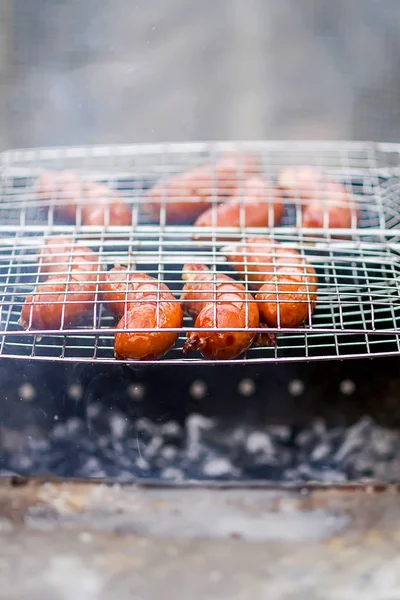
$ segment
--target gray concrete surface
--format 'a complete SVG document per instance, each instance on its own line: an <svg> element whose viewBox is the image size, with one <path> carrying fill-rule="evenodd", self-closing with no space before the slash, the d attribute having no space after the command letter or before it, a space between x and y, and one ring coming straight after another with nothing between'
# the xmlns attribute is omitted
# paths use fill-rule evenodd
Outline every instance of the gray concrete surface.
<svg viewBox="0 0 400 600"><path fill-rule="evenodd" d="M137 0L130 2L122 0L1 0L3 5L9 4L10 20L2 19L0 27L8 32L10 52L1 58L7 62L7 83L3 83L6 132L1 145L10 147L66 144L210 139L313 138L399 140L400 133L399 104L400 3L392 0L381 3L374 0L226 0Z"/></svg>
<svg viewBox="0 0 400 600"><path fill-rule="evenodd" d="M400 597L400 510L396 487L377 491L373 489L315 490L305 494L299 491L190 489L169 490L97 485L92 483L52 483L11 486L4 483L0 486L1 526L0 563L0 597L9 600L133 600L163 599L168 600L206 599L255 600L395 600Z"/></svg>

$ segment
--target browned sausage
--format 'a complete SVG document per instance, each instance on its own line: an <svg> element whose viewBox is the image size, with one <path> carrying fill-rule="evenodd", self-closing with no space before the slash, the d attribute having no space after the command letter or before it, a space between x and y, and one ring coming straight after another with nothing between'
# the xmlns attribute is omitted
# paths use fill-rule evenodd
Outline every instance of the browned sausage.
<svg viewBox="0 0 400 600"><path fill-rule="evenodd" d="M195 328L203 329L213 329L213 331L197 331L189 332L183 350L184 354L197 349L207 359L233 359L249 348L255 338L256 334L250 331L221 331L225 328L259 328L259 313L257 305L252 296L246 291L245 287L228 276L220 273L214 275L205 265L184 265L182 278L186 281L181 298L182 305L186 313L195 319Z"/></svg>
<svg viewBox="0 0 400 600"><path fill-rule="evenodd" d="M309 264L297 251L285 248L278 242L266 237L260 238L255 237L247 239L246 243L241 243L228 245L222 248L222 252L226 257L228 262L242 278L246 277L249 284L252 288L257 289L264 283L269 281L279 267L283 266L290 267L298 266L308 270Z"/></svg>
<svg viewBox="0 0 400 600"><path fill-rule="evenodd" d="M355 198L351 195L343 184L329 177L318 169L311 167L300 167L298 168L289 168L282 170L278 177L278 184L285 192L288 197L300 199L302 206L302 220L301 225L306 228L349 228L356 225L358 214Z"/></svg>
<svg viewBox="0 0 400 600"><path fill-rule="evenodd" d="M46 241L43 247L39 249L37 256L37 261L39 264L39 271L42 276L62 276L67 277L69 273L76 279L85 282L96 282L98 275L101 280L101 269L99 272L99 264L98 255L92 250L82 245L74 243L73 237L61 236L55 236Z"/></svg>
<svg viewBox="0 0 400 600"><path fill-rule="evenodd" d="M284 207L282 195L280 191L275 187L269 184L268 180L261 176L257 176L247 179L244 183L240 195L227 200L226 202L209 208L198 217L194 225L198 227L210 227L214 226L223 227L271 227L279 223L283 215ZM218 233L218 237L229 237L229 234ZM196 234L198 238L204 234Z"/></svg>
<svg viewBox="0 0 400 600"><path fill-rule="evenodd" d="M316 284L317 278L314 270L310 265L306 273L301 266L293 267L279 267L276 274L269 282L262 285L256 296L261 318L268 326L273 327L290 328L299 326L313 313L317 299L316 288Z"/></svg>
<svg viewBox="0 0 400 600"><path fill-rule="evenodd" d="M243 155L228 155L221 158L216 164L201 166L180 174L171 177L165 181L160 181L146 193L143 206L146 213L150 215L153 220L160 221L162 217L162 209L164 205L166 221L170 223L192 223L203 211L209 207L213 198L227 199L236 193L238 187L244 179L260 172L261 168L259 162L256 157L250 154Z"/></svg>
<svg viewBox="0 0 400 600"><path fill-rule="evenodd" d="M130 207L126 204L122 203L118 195L114 192L105 184L93 182L88 182L85 186L84 198L87 203L82 208L82 224L90 226L102 226L106 225L117 226L127 226L131 225L132 219Z"/></svg>
<svg viewBox="0 0 400 600"><path fill-rule="evenodd" d="M300 325L314 309L316 303L318 282L315 270L301 254L295 250L286 248L268 238L248 238L246 245L240 244L223 249L228 261L242 277L247 273L249 285L259 290L256 299L260 302L259 307L261 320L271 327L294 327Z"/></svg>
<svg viewBox="0 0 400 600"><path fill-rule="evenodd" d="M123 331L116 333L114 347L115 356L119 359L150 360L160 358L174 345L178 336L178 332L163 332L162 328L178 328L182 326L183 316L181 307L165 284L144 273L136 272L129 274L124 267L116 266L106 274L102 289L103 302L115 316L121 317L117 325L117 329L148 329L148 332Z"/></svg>
<svg viewBox="0 0 400 600"><path fill-rule="evenodd" d="M84 189L84 183L78 173L73 171L61 171L59 172L46 172L41 174L38 179L37 186L37 193L40 198L46 200L54 200L56 204L55 209L56 214L62 219L68 222L75 222L77 205L83 202Z"/></svg>
<svg viewBox="0 0 400 600"><path fill-rule="evenodd" d="M26 298L21 312L19 323L23 328L44 329L59 329L63 327L76 325L89 315L94 305L96 296L96 282L101 280L101 269L97 255L91 250L81 245L75 245L72 239L63 236L59 236L49 240L38 253L39 273L47 277L46 281L38 285L33 293Z"/></svg>
<svg viewBox="0 0 400 600"><path fill-rule="evenodd" d="M124 204L119 195L106 184L97 182L85 182L78 173L70 171L43 173L38 179L37 192L39 196L48 200L53 198L57 203L55 209L58 216L68 222L74 222L77 217L77 207L82 206L82 225L101 226L107 225L118 226L127 226L131 224L131 211L128 205Z"/></svg>

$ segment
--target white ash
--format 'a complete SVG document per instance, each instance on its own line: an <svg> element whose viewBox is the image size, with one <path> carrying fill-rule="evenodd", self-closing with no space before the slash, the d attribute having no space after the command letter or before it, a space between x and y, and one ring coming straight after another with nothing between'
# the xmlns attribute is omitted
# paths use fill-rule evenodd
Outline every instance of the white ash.
<svg viewBox="0 0 400 600"><path fill-rule="evenodd" d="M270 455L274 454L275 450L274 445L270 437L267 433L259 431L252 431L248 436L246 442L246 448L249 453L258 453L262 452Z"/></svg>
<svg viewBox="0 0 400 600"><path fill-rule="evenodd" d="M205 462L203 470L204 474L209 477L220 477L224 475L232 474L234 472L234 468L231 462L226 458L216 458Z"/></svg>
<svg viewBox="0 0 400 600"><path fill-rule="evenodd" d="M199 414L190 414L183 424L170 420L163 423L142 417L136 419L118 410L91 410L90 420L75 417L56 423L46 435L27 438L21 435L24 445L17 450L7 445L0 452L0 473L4 475L12 473L23 475L48 474L60 477L83 477L106 478L117 481L132 481L138 479L168 481L203 480L255 480L300 483L311 481L333 483L370 478L391 481L400 479L400 435L398 431L386 429L366 416L351 426L327 427L324 421L317 418L304 427L292 427L276 424L253 428L248 425L227 426L223 417L210 419Z"/></svg>

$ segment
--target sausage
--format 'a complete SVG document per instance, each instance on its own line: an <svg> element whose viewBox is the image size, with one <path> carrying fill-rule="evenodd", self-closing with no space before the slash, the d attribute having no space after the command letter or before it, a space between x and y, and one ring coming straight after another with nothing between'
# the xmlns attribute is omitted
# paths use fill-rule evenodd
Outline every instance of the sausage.
<svg viewBox="0 0 400 600"><path fill-rule="evenodd" d="M73 239L62 236L58 236L49 240L38 253L39 271L40 275L45 276L46 280L37 286L34 292L27 297L22 308L19 323L24 329L59 329L66 326L73 326L81 322L91 311L96 299L96 282L101 280L101 268L97 254L90 249L80 245L74 245Z"/></svg>
<svg viewBox="0 0 400 600"><path fill-rule="evenodd" d="M76 222L78 206L82 206L82 224L90 226L102 226L106 225L119 226L131 226L131 208L122 202L118 194L105 184L97 182L85 182L78 173L71 171L54 172L44 173L38 178L37 191L39 196L48 200L53 198L58 202L55 208L57 216L68 222Z"/></svg>
<svg viewBox="0 0 400 600"><path fill-rule="evenodd" d="M344 184L329 177L318 169L312 167L284 168L278 176L278 183L288 196L299 199L302 203L302 211L301 226L307 228L349 228L356 224L358 216L358 211L354 197L349 193Z"/></svg>
<svg viewBox="0 0 400 600"><path fill-rule="evenodd" d="M60 235L49 239L42 248L40 248L37 254L37 261L39 264L39 271L41 276L65 276L70 273L75 279L84 282L96 282L99 269L99 264L98 255L92 250L82 245L75 244L73 238Z"/></svg>
<svg viewBox="0 0 400 600"><path fill-rule="evenodd" d="M276 270L280 266L301 266L305 267L309 266L307 262L299 253L294 250L285 248L278 242L266 237L252 237L247 239L246 243L241 243L224 246L221 251L226 257L229 264L243 278L247 277L248 285L254 289L258 289L264 283L270 280Z"/></svg>
<svg viewBox="0 0 400 600"><path fill-rule="evenodd" d="M260 173L261 167L256 157L250 154L240 155L225 155L215 164L201 166L159 182L145 194L143 209L154 221L161 221L162 207L165 206L165 214L167 223L183 223L190 224L205 210L209 207L214 196L223 200L235 194L238 187L243 179L252 175Z"/></svg>
<svg viewBox="0 0 400 600"><path fill-rule="evenodd" d="M303 323L309 314L313 312L316 303L318 282L315 270L301 254L295 250L286 248L268 238L249 238L246 245L241 244L224 247L223 251L229 262L243 278L247 272L249 285L259 291L256 296L261 320L271 327L295 327Z"/></svg>
<svg viewBox="0 0 400 600"><path fill-rule="evenodd" d="M292 328L301 325L314 310L317 298L316 290L317 288L315 271L310 264L306 272L301 266L287 267L279 267L276 273L269 282L262 285L256 296L261 320L270 327Z"/></svg>
<svg viewBox="0 0 400 600"><path fill-rule="evenodd" d="M131 210L129 206L123 203L117 194L110 189L107 185L95 182L87 182L84 189L84 197L85 201L90 203L82 206L82 224L90 226L102 226L106 225L117 226L129 226L132 222Z"/></svg>
<svg viewBox="0 0 400 600"><path fill-rule="evenodd" d="M259 328L259 311L255 301L242 284L221 273L214 275L205 265L184 265L182 278L186 281L181 297L182 306L185 312L195 319L195 328L211 328L215 331L196 331L188 332L182 353L186 354L193 350L199 350L204 357L210 359L234 359L251 346L257 334L250 331L222 331L218 328Z"/></svg>
<svg viewBox="0 0 400 600"><path fill-rule="evenodd" d="M223 227L272 227L278 224L283 216L284 208L283 200L281 192L275 187L270 185L267 179L261 176L256 176L250 178L245 181L240 195L236 196L217 206L213 206L209 208L198 217L194 225L198 227L210 227L214 226ZM219 239L222 235L229 238L229 234L218 234ZM203 234L196 234L196 237L203 236Z"/></svg>
<svg viewBox="0 0 400 600"><path fill-rule="evenodd" d="M107 273L101 288L103 302L113 315L120 318L117 329L149 329L149 332L134 332L122 331L115 334L114 350L117 359L153 360L161 357L174 345L178 336L178 332L163 332L161 328L178 328L182 327L183 315L181 307L165 284L144 273L136 272L129 274L126 268L117 265Z"/></svg>
<svg viewBox="0 0 400 600"><path fill-rule="evenodd" d="M40 198L46 200L55 200L57 203L55 207L56 215L67 222L74 222L76 218L77 205L83 201L83 182L79 174L73 171L61 171L59 172L46 172L41 174L37 183L37 193Z"/></svg>

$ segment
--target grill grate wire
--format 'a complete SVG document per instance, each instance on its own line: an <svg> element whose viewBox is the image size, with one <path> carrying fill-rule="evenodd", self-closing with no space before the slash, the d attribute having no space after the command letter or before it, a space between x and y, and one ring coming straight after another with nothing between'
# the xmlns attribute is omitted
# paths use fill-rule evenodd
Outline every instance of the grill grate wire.
<svg viewBox="0 0 400 600"><path fill-rule="evenodd" d="M183 264L190 262L207 264L213 274L224 273L235 277L235 272L227 264L223 250L226 243L239 242L244 250L245 276L243 281L250 297L249 277L253 272L251 255L247 250L250 238L268 236L274 243L295 249L312 264L318 275L318 299L315 311L302 326L294 328L270 328L278 334L276 347L251 347L243 356L223 363L326 360L399 354L400 295L400 147L393 144L313 142L244 142L239 144L225 143L178 144L24 150L5 152L0 157L0 298L1 302L0 357L46 360L114 362L113 341L116 323L101 303L98 271L92 316L81 325L53 330L21 330L18 322L23 302L41 280L36 253L50 237L61 234L96 251L102 268L108 269L116 264L128 265L130 271L142 271L157 278L159 296L161 280L167 284L178 302L182 287L181 274ZM212 161L229 151L253 152L260 158L264 173L274 180L282 168L292 165L311 165L322 169L343 183L354 199L359 212L358 221L354 209L350 229L304 229L300 227L303 200L297 197L285 200L285 212L280 225L261 228L246 227L244 209L241 205L240 227L235 229L211 227L207 230L189 225L168 224L166 210L170 201L165 192L160 206L158 219L152 220L144 212L145 191L159 180ZM106 182L132 209L132 227L90 227L82 224L83 199L78 204L76 224L61 223L56 216L57 197L44 198L37 194L37 179L40 173L55 169L75 169L86 179ZM166 364L193 364L210 362L196 354L183 357L181 351L187 332L194 330L192 319L185 317L176 346L160 361ZM63 260L60 274L70 283L72 262ZM220 200L214 184L211 202L215 211Z"/></svg>

